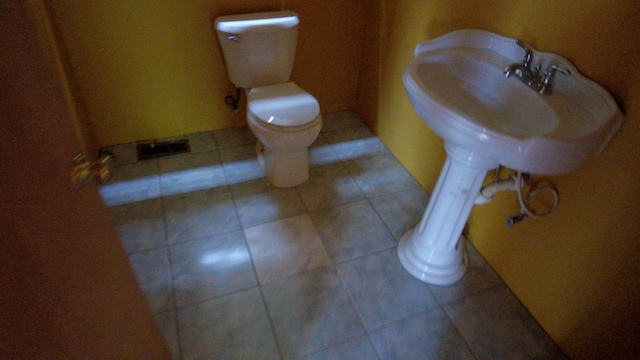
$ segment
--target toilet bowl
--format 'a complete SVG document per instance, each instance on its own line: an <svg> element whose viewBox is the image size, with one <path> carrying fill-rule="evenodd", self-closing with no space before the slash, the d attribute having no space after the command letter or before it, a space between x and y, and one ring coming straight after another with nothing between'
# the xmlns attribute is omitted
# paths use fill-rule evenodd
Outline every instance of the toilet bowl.
<svg viewBox="0 0 640 360"><path fill-rule="evenodd" d="M223 16L216 18L215 25L230 81L237 87L247 90L247 123L258 140L256 147L258 159L269 182L276 187L295 187L309 178L308 163L308 148L319 134L322 122L317 100L290 80L295 56L299 19L295 11L280 11Z"/></svg>
<svg viewBox="0 0 640 360"><path fill-rule="evenodd" d="M311 95L292 82L253 88L247 93L247 122L249 127L258 140L256 144L256 151L258 159L267 179L273 186L285 188L299 185L309 178L308 163L308 148L318 136L322 125L322 121L317 100Z"/></svg>

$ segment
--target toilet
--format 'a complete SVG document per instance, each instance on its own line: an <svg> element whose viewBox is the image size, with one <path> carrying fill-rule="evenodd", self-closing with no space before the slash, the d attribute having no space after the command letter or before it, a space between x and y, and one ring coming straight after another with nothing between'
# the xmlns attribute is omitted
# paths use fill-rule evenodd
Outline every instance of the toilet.
<svg viewBox="0 0 640 360"><path fill-rule="evenodd" d="M217 17L215 22L218 38L221 45L229 78L236 87L245 89L247 96L247 124L258 140L256 144L257 157L267 179L273 186L285 188L298 186L309 178L308 163L308 149L320 132L322 121L318 102L314 97L289 80L296 51L298 15L290 10Z"/></svg>

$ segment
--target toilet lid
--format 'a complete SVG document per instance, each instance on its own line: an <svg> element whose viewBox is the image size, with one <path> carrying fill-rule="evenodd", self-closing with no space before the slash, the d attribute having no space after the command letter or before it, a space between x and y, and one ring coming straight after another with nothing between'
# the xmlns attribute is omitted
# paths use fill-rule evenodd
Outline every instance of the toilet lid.
<svg viewBox="0 0 640 360"><path fill-rule="evenodd" d="M257 118L268 124L277 126L288 127L295 127L304 125L309 123L316 119L319 113L319 104L315 98L292 82L253 88L252 88L248 95L248 110Z"/></svg>

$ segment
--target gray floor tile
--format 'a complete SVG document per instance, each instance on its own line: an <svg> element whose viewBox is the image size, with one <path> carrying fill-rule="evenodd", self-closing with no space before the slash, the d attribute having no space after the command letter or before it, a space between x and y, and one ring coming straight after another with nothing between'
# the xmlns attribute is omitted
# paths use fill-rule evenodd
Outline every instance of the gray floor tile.
<svg viewBox="0 0 640 360"><path fill-rule="evenodd" d="M264 178L264 173L257 159L255 147L255 141L254 144L235 147L221 149L219 150L227 183L230 184L235 184L255 179Z"/></svg>
<svg viewBox="0 0 640 360"><path fill-rule="evenodd" d="M338 112L323 114L323 121L322 132L328 132L346 128L355 127L364 125L364 123L357 114L353 111L342 111Z"/></svg>
<svg viewBox="0 0 640 360"><path fill-rule="evenodd" d="M373 133L366 125L350 127L322 133L338 157L343 161L355 159L366 156L388 152L386 147Z"/></svg>
<svg viewBox="0 0 640 360"><path fill-rule="evenodd" d="M309 148L309 166L316 166L330 164L340 162L340 160L333 150L331 146L326 139L321 132L316 139Z"/></svg>
<svg viewBox="0 0 640 360"><path fill-rule="evenodd" d="M413 228L419 223L427 207L429 198L429 194L420 187L410 189L383 195L371 199L370 202L396 240L399 240L404 233Z"/></svg>
<svg viewBox="0 0 640 360"><path fill-rule="evenodd" d="M175 304L172 289L172 284L171 273L168 255L168 250L166 247L138 253L130 255L129 259L138 281L139 285L146 296L151 310L155 313L173 309Z"/></svg>
<svg viewBox="0 0 640 360"><path fill-rule="evenodd" d="M203 132L192 134L187 135L187 139L189 140L190 148L191 153L200 152L215 150L217 146L215 139L214 132L208 131L207 132Z"/></svg>
<svg viewBox="0 0 640 360"><path fill-rule="evenodd" d="M397 321L403 318L420 313L439 306L427 285L414 278L404 270L397 257L395 248L373 255L338 265L337 270L344 283L367 330L372 331L386 324Z"/></svg>
<svg viewBox="0 0 640 360"><path fill-rule="evenodd" d="M474 359L473 355L456 329L442 310L438 308L427 312L415 317L408 318L403 321L382 329L370 335L371 339L381 358L387 360L405 360L409 359L434 360L446 359L459 360Z"/></svg>
<svg viewBox="0 0 640 360"><path fill-rule="evenodd" d="M305 208L295 188L274 188L265 178L261 178L232 185L231 189L240 220L244 228L305 213Z"/></svg>
<svg viewBox="0 0 640 360"><path fill-rule="evenodd" d="M300 357L299 360L325 360L329 359L334 360L374 360L379 359L373 346L367 336L361 336L357 338L334 346L322 351L320 351L311 355Z"/></svg>
<svg viewBox="0 0 640 360"><path fill-rule="evenodd" d="M161 198L147 200L115 206L109 209L121 240L126 252L129 254L161 247L167 245L166 235L164 225L164 216Z"/></svg>
<svg viewBox="0 0 640 360"><path fill-rule="evenodd" d="M271 331L267 314L258 289L255 288L216 299L179 309L177 313L178 329L183 360L192 359L223 359L227 360L244 359L267 360L280 358L278 353L276 344Z"/></svg>
<svg viewBox="0 0 640 360"><path fill-rule="evenodd" d="M240 127L218 130L213 132L213 135L216 141L217 147L219 149L232 147L236 147L246 145L252 145L256 143L256 138L248 127L249 126Z"/></svg>
<svg viewBox="0 0 640 360"><path fill-rule="evenodd" d="M545 333L505 285L500 285L482 293L466 297L459 301L445 306L445 310L477 358L484 359L560 359L562 355Z"/></svg>
<svg viewBox="0 0 640 360"><path fill-rule="evenodd" d="M372 198L384 194L408 189L420 186L411 175L395 158L392 154L387 153L370 156L363 157L350 161L345 162L347 169L366 196Z"/></svg>
<svg viewBox="0 0 640 360"><path fill-rule="evenodd" d="M167 196L223 186L226 184L225 177L220 158L216 150L207 152L191 153L165 157L159 159L160 175L160 183L163 196Z"/></svg>
<svg viewBox="0 0 640 360"><path fill-rule="evenodd" d="M114 179L99 189L112 214L137 277L174 358L191 359L467 359L565 359L563 355L474 248L468 243L469 267L465 276L457 283L446 287L426 285L416 280L400 266L396 253L396 239L418 223L427 205L428 196L353 111L323 115L323 127L317 140L310 148L310 180L293 189L274 189L267 183L255 155L255 138L247 127L184 136L191 140L192 154L136 162L135 143L116 146L122 165L114 167ZM183 178L191 172L192 180Z"/></svg>
<svg viewBox="0 0 640 360"><path fill-rule="evenodd" d="M240 222L233 203L230 191L227 187L223 187L170 196L163 198L166 217L166 227L169 244L215 235L233 230L240 229Z"/></svg>
<svg viewBox="0 0 640 360"><path fill-rule="evenodd" d="M304 214L290 218L280 220L244 229L246 239L256 270L260 283L266 283L314 269L330 265L331 261L318 234L313 225L308 215Z"/></svg>
<svg viewBox="0 0 640 360"><path fill-rule="evenodd" d="M112 160L114 165L131 164L137 162L137 143L133 143L121 144L104 147L102 150L112 154Z"/></svg>
<svg viewBox="0 0 640 360"><path fill-rule="evenodd" d="M366 200L323 209L309 213L329 253L334 261L341 262L395 246L395 242L377 214Z"/></svg>
<svg viewBox="0 0 640 360"><path fill-rule="evenodd" d="M124 204L156 198L160 197L161 193L158 173L159 173L157 160L146 160L131 164L116 166L113 169L113 176L108 183L101 186L99 190L101 195L107 206L112 206Z"/></svg>
<svg viewBox="0 0 640 360"><path fill-rule="evenodd" d="M166 345L170 353L173 360L180 360L180 351L177 330L176 316L175 311L169 311L161 313L155 315L155 320L163 336Z"/></svg>
<svg viewBox="0 0 640 360"><path fill-rule="evenodd" d="M446 304L457 300L469 295L480 292L503 282L491 267L477 251L473 245L464 239L465 242L468 260L468 266L465 274L462 279L452 285L446 286L429 285L432 292L441 304Z"/></svg>
<svg viewBox="0 0 640 360"><path fill-rule="evenodd" d="M310 178L304 183L298 186L297 190L307 209L311 211L327 207L354 201L364 199L364 196L355 182L341 162L334 164L310 168Z"/></svg>
<svg viewBox="0 0 640 360"><path fill-rule="evenodd" d="M173 281L176 305L180 306L252 287L257 284L248 250L241 230L231 232L196 240L181 243L171 246L170 250L172 265Z"/></svg>
<svg viewBox="0 0 640 360"><path fill-rule="evenodd" d="M268 284L263 287L264 295L280 347L285 358L290 358L314 352L345 340L356 335L364 334L364 330L344 288L334 270L330 268L324 268Z"/></svg>

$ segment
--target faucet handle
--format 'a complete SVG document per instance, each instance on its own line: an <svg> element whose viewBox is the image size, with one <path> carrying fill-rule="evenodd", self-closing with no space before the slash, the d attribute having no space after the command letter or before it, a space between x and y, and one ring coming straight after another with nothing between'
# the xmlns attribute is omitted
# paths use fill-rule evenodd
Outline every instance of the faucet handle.
<svg viewBox="0 0 640 360"><path fill-rule="evenodd" d="M541 63L537 63L532 71L534 76L537 76L539 73L542 66Z"/></svg>
<svg viewBox="0 0 640 360"><path fill-rule="evenodd" d="M531 63L532 57L533 55L532 50L528 45L521 41L520 40L516 40L516 44L523 48L525 51L525 55L523 59L523 63L525 67L529 68Z"/></svg>
<svg viewBox="0 0 640 360"><path fill-rule="evenodd" d="M558 72L564 75L570 75L571 73L569 69L556 65L553 65L553 64L548 67L543 76L542 80L543 84L549 84L556 72Z"/></svg>
<svg viewBox="0 0 640 360"><path fill-rule="evenodd" d="M540 84L539 93L543 95L549 95L552 93L553 87L552 81L554 76L556 72L558 72L564 75L569 75L571 74L570 70L560 66L554 65L550 65L545 72L541 80L540 79Z"/></svg>

